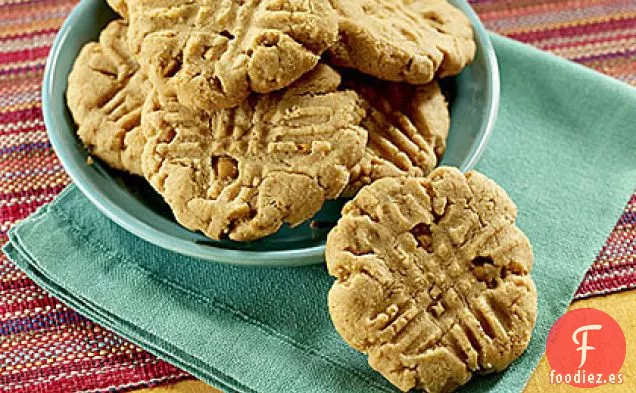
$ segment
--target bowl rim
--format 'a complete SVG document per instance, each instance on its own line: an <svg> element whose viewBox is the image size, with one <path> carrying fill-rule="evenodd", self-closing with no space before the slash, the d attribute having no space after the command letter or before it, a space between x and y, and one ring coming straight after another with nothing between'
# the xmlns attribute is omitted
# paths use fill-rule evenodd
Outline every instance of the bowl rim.
<svg viewBox="0 0 636 393"><path fill-rule="evenodd" d="M81 18L84 11L93 2L89 1L81 1L69 14L56 36L46 62L41 92L43 117L49 139L65 170L78 188L96 207L112 221L132 234L154 245L183 255L216 262L250 266L301 266L324 262L325 244L290 250L261 251L257 250L236 250L201 244L171 236L131 216L105 193L95 183L86 173L84 160L65 160L61 158L73 156L71 146L61 137L61 133L51 131L65 127L60 116L55 115L56 106L53 98L58 62L62 47L77 20ZM486 88L491 98L487 103L487 120L480 130L481 137L478 143L460 166L460 170L465 172L473 168L481 157L491 136L498 111L500 94L499 73L496 55L487 31L470 5L465 0L457 0L453 2L467 15L473 27L476 43L483 52L489 70Z"/></svg>
<svg viewBox="0 0 636 393"><path fill-rule="evenodd" d="M462 10L468 17L473 27L475 39L477 44L482 50L490 71L488 75L486 87L490 94L486 95L492 98L487 103L487 122L481 126L481 138L476 146L474 146L471 152L458 168L463 172L467 172L473 169L479 161L484 153L492 135L499 110L500 100L500 75L498 62L495 50L488 32L475 11L469 3L465 0L457 0L456 6Z"/></svg>

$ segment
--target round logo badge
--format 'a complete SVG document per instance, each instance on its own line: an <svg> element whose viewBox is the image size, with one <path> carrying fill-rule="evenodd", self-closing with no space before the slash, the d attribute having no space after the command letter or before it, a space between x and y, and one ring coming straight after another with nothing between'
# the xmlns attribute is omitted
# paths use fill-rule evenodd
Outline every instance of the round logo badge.
<svg viewBox="0 0 636 393"><path fill-rule="evenodd" d="M566 312L553 326L547 338L546 351L547 360L551 368L550 383L563 383L577 387L588 388L606 384L618 384L623 383L623 377L620 373L626 354L626 342L624 334L618 323L608 314L599 310L590 308L584 308Z"/></svg>

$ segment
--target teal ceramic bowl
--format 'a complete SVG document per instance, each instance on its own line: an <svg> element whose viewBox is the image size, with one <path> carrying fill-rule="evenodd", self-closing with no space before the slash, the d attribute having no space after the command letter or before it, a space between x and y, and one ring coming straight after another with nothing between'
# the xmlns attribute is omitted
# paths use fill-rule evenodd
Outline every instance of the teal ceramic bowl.
<svg viewBox="0 0 636 393"><path fill-rule="evenodd" d="M244 265L297 266L323 262L325 238L329 228L338 218L340 209L346 200L329 201L314 219L319 225L310 227L309 222L295 228L285 227L275 234L263 239L249 243L239 243L228 240L214 241L180 226L174 219L168 207L144 180L112 170L98 162L92 165L86 165L87 152L77 137L75 125L66 106L65 95L68 74L79 51L86 42L96 40L101 29L116 16L108 7L105 0L82 0L65 22L56 38L46 66L42 94L44 119L50 140L65 169L79 189L106 215L116 223L140 238L161 247L181 254L213 261ZM452 118L447 150L441 164L455 166L465 171L475 165L487 144L497 112L499 100L499 78L496 57L487 33L470 6L464 1L451 1L469 16L475 29L478 51L474 62L457 77L444 81L444 87L449 93Z"/></svg>

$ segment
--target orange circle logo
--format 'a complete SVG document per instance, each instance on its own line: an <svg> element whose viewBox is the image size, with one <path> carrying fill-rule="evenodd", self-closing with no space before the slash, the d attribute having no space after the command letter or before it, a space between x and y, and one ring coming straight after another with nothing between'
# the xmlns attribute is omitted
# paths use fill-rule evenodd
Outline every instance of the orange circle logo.
<svg viewBox="0 0 636 393"><path fill-rule="evenodd" d="M626 342L624 334L618 323L609 315L602 311L590 308L584 308L571 311L562 316L553 326L548 336L546 346L546 355L551 368L550 377L550 383L557 384L567 384L577 387L588 388L606 384L623 384L623 375L619 372L623 364L626 354Z"/></svg>

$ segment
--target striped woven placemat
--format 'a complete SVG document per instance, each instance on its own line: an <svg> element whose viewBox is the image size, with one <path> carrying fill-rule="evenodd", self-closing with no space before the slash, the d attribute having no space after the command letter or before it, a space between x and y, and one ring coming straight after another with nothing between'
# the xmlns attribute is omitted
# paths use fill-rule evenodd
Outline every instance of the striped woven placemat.
<svg viewBox="0 0 636 393"><path fill-rule="evenodd" d="M162 361L112 333L89 321L46 294L2 255L0 259L0 391L37 393L102 392L116 392L188 378L188 374ZM48 142L42 118L39 94L44 65L55 33L77 0L0 0L0 245L6 241L6 232L11 225L53 198L70 182ZM636 2L607 0L566 1L548 0L472 0L473 5L490 29L578 62L636 86ZM636 193L576 293L579 298L636 287Z"/></svg>

